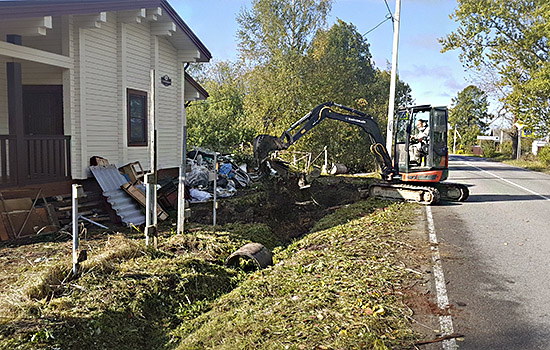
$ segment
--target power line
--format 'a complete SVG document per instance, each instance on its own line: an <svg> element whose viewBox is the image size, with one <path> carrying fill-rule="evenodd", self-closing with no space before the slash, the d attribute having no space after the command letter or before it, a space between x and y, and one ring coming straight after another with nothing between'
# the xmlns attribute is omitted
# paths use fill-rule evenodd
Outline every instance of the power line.
<svg viewBox="0 0 550 350"><path fill-rule="evenodd" d="M386 6L388 11L388 13L392 20L393 23L394 19L394 18L390 8L388 4L387 0L384 0Z"/></svg>
<svg viewBox="0 0 550 350"><path fill-rule="evenodd" d="M387 0L384 0L384 2L388 11L388 14L386 14L385 19L370 30L366 32L366 33L362 35L365 36L367 35L376 29L380 26L387 21L391 19L393 23L394 21L394 17L392 13L388 3Z"/></svg>
<svg viewBox="0 0 550 350"><path fill-rule="evenodd" d="M393 20L393 16L389 15L386 15L386 18L370 30L366 32L366 33L362 35L365 36L367 35L376 29L380 26L387 21L391 19Z"/></svg>

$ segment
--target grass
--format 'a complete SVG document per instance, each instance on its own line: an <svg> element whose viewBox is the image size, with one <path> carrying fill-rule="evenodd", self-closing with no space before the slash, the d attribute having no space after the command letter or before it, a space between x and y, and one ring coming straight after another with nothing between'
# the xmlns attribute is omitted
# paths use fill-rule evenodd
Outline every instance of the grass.
<svg viewBox="0 0 550 350"><path fill-rule="evenodd" d="M415 277L408 271L403 246L395 244L396 240L403 239L409 226L413 206L409 204L393 204L387 207L361 202L340 210L356 218L339 225L312 233L295 242L275 256L276 265L269 269L257 272L250 276L237 288L214 303L211 310L195 319L180 326L178 332L184 338L177 349L357 349L361 348L382 349L411 345L416 336L410 327L409 318L413 313L404 302L404 296L409 284ZM335 213L333 217L342 217L342 213ZM368 215L376 207L374 214Z"/></svg>
<svg viewBox="0 0 550 350"><path fill-rule="evenodd" d="M71 243L66 239L16 246L3 246L0 253L5 272L0 278L0 349L234 349L238 348L293 349L347 349L362 348L385 349L410 345L417 336L410 328L411 311L405 303L408 287L417 277L406 268L411 260L410 244L395 244L406 240L415 205L374 200L366 200L325 210L328 215L317 221L310 233L288 244L266 223L234 223L216 227L208 226L195 227L190 233L174 235L169 224L163 226L158 250L145 248L142 235L132 232L112 235L96 234L81 242L82 247L88 249L89 257L82 265L82 276L78 279L71 279ZM275 266L252 273L244 266L233 268L222 265L226 257L248 242L259 242L274 251ZM256 203L263 194L255 193L253 198L235 200L236 206ZM331 194L326 192L326 209L333 204ZM313 210L324 210L316 204Z"/></svg>
<svg viewBox="0 0 550 350"><path fill-rule="evenodd" d="M92 257L82 265L82 277L76 280L67 279L72 266L67 249L70 242L60 243L65 254L54 255L48 263L29 270L25 267L16 272L21 276L6 295L18 295L12 298L2 297L4 303L0 309L3 316L0 322L0 349L28 349L51 348L76 349L159 349L173 347L179 338L170 335L170 330L208 310L211 301L235 288L246 274L242 271L223 266L222 261L232 252L252 239L272 247L276 241L264 225L235 225L227 227L218 227L216 232L209 230L200 230L191 234L162 236L160 249L156 251L144 248L142 240L129 239L119 234L94 246ZM18 248L14 248L13 254L18 255Z"/></svg>
<svg viewBox="0 0 550 350"><path fill-rule="evenodd" d="M543 163L535 159L523 159L523 158L518 160L516 159L508 159L502 160L503 163L522 168L534 171L550 174L550 169L542 164Z"/></svg>
<svg viewBox="0 0 550 350"><path fill-rule="evenodd" d="M511 159L510 155L498 153L492 157L487 157L489 159L500 162L517 167L534 171L539 172L550 174L550 169L541 162L534 156L531 154L524 156L520 159ZM474 156L473 154L468 156Z"/></svg>

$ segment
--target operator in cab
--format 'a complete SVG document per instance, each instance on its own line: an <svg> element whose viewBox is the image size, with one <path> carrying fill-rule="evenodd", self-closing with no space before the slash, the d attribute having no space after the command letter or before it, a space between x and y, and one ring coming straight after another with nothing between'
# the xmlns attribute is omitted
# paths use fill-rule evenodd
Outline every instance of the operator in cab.
<svg viewBox="0 0 550 350"><path fill-rule="evenodd" d="M415 132L411 137L411 149L412 149L415 161L420 165L422 164L422 160L428 155L428 148L429 130L428 121L424 119L418 119L416 122L416 128Z"/></svg>

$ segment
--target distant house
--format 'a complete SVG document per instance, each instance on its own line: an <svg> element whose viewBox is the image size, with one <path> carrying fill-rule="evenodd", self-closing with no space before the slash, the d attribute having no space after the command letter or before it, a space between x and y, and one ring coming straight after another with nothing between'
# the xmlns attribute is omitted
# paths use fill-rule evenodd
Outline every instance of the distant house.
<svg viewBox="0 0 550 350"><path fill-rule="evenodd" d="M89 176L88 168L90 157L101 156L118 165L139 160L148 169L151 120L148 110L151 93L151 69L155 70L155 123L157 131L158 167L163 168L177 167L180 163L182 138L182 117L185 101L205 99L207 92L183 71L188 62L209 62L211 53L165 0L93 0L73 1L44 0L39 1L0 1L0 63L4 68L0 69L0 187L83 179Z"/></svg>

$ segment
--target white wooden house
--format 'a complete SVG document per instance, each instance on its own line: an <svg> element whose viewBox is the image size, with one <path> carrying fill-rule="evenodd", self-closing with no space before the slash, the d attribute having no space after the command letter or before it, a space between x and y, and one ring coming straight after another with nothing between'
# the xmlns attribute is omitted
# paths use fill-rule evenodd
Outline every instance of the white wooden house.
<svg viewBox="0 0 550 350"><path fill-rule="evenodd" d="M146 169L149 165L150 130L152 121L149 111L151 95L151 69L155 72L154 106L159 168L172 168L180 165L182 138L182 123L185 101L204 99L208 93L184 72L187 63L207 62L212 58L209 51L175 11L165 0L99 0L69 1L50 0L32 1L0 1L0 130L0 187L19 186L30 184L84 179L89 176L88 168L91 156L101 156L118 165L139 160ZM166 81L171 81L171 86L165 86Z"/></svg>

